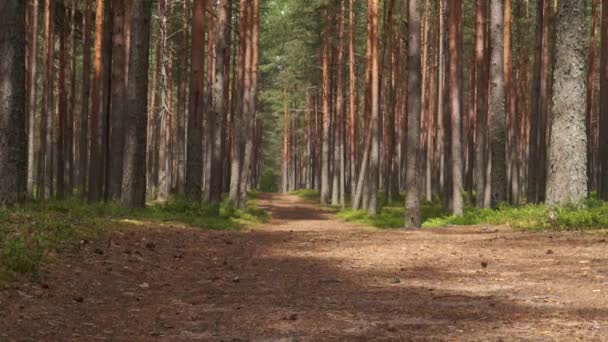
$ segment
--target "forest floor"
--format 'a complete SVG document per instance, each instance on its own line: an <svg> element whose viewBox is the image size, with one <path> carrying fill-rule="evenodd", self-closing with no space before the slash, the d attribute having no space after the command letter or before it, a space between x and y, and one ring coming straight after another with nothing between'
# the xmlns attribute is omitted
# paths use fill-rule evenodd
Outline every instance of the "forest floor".
<svg viewBox="0 0 608 342"><path fill-rule="evenodd" d="M469 227L415 231L377 230L344 222L329 211L290 195L261 195L258 204L272 214L272 223L236 232L199 230L181 227L136 227L114 233L104 240L83 243L77 248L60 253L55 262L45 266L39 280L0 291L0 341L17 341L203 341L460 340L497 341L520 340L608 340L608 235L605 231L580 233L547 232L541 233L520 232L504 227Z"/></svg>

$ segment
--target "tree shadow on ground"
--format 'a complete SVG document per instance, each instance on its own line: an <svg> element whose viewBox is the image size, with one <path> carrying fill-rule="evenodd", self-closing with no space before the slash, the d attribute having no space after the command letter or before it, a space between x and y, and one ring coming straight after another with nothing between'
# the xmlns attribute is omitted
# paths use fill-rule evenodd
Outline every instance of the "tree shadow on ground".
<svg viewBox="0 0 608 342"><path fill-rule="evenodd" d="M49 267L40 284L26 285L0 293L0 340L82 340L103 339L121 341L151 340L174 341L264 341L473 340L570 339L578 337L590 340L607 336L608 307L600 305L559 305L542 300L532 301L519 300L508 283L502 290L472 290L458 281L490 282L488 273L476 273L472 275L461 267L449 267L443 264L418 264L409 260L412 256L411 249L392 261L397 247L408 246L416 235L373 234L357 231L291 232L287 231L215 232L186 229L138 229L113 235L109 241L100 241L83 246L79 252L62 256L61 262ZM458 248L480 248L460 242Z"/></svg>

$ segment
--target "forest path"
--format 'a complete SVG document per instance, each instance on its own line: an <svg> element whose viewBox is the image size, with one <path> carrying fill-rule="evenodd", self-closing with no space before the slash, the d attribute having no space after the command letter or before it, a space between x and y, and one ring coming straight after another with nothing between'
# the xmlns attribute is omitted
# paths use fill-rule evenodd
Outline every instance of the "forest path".
<svg viewBox="0 0 608 342"><path fill-rule="evenodd" d="M238 232L209 231L178 227L138 227L114 233L109 239L84 244L77 250L67 251L58 257L61 261L46 267L41 281L0 292L0 341L262 341L475 340L606 340L608 336L608 246L606 233L526 233L491 227L448 228L429 231L379 231L343 222L327 211L293 196L272 194L260 196L259 205L273 213L271 224Z"/></svg>

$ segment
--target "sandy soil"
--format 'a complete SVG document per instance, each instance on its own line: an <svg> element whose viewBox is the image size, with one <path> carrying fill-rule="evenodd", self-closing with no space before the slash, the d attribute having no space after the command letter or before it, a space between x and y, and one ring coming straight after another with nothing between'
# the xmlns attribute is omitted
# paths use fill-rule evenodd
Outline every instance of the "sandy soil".
<svg viewBox="0 0 608 342"><path fill-rule="evenodd" d="M428 231L379 231L346 223L314 205L286 195L265 195L259 203L274 215L271 224L238 232L217 232L175 227L141 227L114 233L110 238L82 245L59 256L58 262L46 266L41 281L0 292L0 341L410 341L505 341L520 340L541 341L608 341L608 233L522 233L499 227L452 228Z"/></svg>

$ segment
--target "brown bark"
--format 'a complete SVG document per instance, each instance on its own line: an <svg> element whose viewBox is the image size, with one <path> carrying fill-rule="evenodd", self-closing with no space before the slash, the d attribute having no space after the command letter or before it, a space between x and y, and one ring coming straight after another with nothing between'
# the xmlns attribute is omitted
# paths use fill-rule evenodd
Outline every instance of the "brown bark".
<svg viewBox="0 0 608 342"><path fill-rule="evenodd" d="M228 26L229 16L229 8L231 4L229 0L220 0L219 4L217 25L215 39L216 56L215 65L215 82L213 85L213 111L211 115L210 128L210 137L212 144L212 152L210 190L209 201L219 207L221 199L222 187L223 182L222 171L223 154L222 153L222 134L223 119L226 115L226 103L225 98L226 80L225 63L229 33Z"/></svg>
<svg viewBox="0 0 608 342"><path fill-rule="evenodd" d="M124 17L124 0L113 0L112 4L113 8L113 29L112 94L112 110L110 123L111 127L110 150L108 184L108 197L112 200L120 199L121 193L123 173L124 149L124 122L126 114L126 93L125 89L126 85L126 71L125 34L124 30L125 26L125 20L131 20Z"/></svg>
<svg viewBox="0 0 608 342"><path fill-rule="evenodd" d="M93 0L86 0L83 26L84 28L82 50L83 48L83 60L81 97L81 101L79 139L79 169L78 176L79 194L82 198L86 197L88 172L89 134L89 117L91 73L91 41L92 13L91 8Z"/></svg>
<svg viewBox="0 0 608 342"><path fill-rule="evenodd" d="M244 99L243 103L244 137L243 163L241 171L239 190L239 207L244 208L246 201L246 195L250 185L251 180L250 178L254 145L255 123L257 98L258 76L259 50L258 52L259 38L259 14L260 0L253 0L250 5L249 13L248 44L246 58L248 61L245 66Z"/></svg>
<svg viewBox="0 0 608 342"><path fill-rule="evenodd" d="M58 90L58 106L57 137L55 149L57 156L56 182L57 198L62 199L65 197L65 157L66 151L65 136L65 132L67 128L66 118L67 114L67 73L67 49L66 45L67 35L67 27L63 26L60 30L59 35L59 67Z"/></svg>
<svg viewBox="0 0 608 342"><path fill-rule="evenodd" d="M108 180L109 168L108 170L109 146L110 124L112 78L111 77L112 51L112 19L113 21L111 2L107 0L103 0L107 2L106 3L104 12L104 16L102 46L102 97L100 115L100 133L101 169L101 179L99 185L99 190L102 195L103 200L108 201Z"/></svg>
<svg viewBox="0 0 608 342"><path fill-rule="evenodd" d="M538 192L538 201L541 202L545 200L546 190L547 184L548 162L547 156L550 136L550 130L551 122L549 117L551 109L551 86L552 72L551 68L552 62L552 46L551 42L552 32L552 6L553 1L545 0L543 7L542 38L540 78L539 108L538 141L538 166L536 170L537 174Z"/></svg>
<svg viewBox="0 0 608 342"><path fill-rule="evenodd" d="M598 152L600 173L599 178L599 190L600 197L604 200L608 200L608 1L602 1L601 20L601 58L599 75L600 79L600 102L599 125L599 154Z"/></svg>
<svg viewBox="0 0 608 342"><path fill-rule="evenodd" d="M459 67L461 62L461 58L459 46L463 41L458 28L462 19L462 3L458 1L450 1L449 16L448 22L449 28L449 53L450 59L449 64L450 82L449 86L451 127L451 153L452 191L452 213L460 217L463 213L463 170L461 133L462 129L461 96L462 92L460 85Z"/></svg>
<svg viewBox="0 0 608 342"><path fill-rule="evenodd" d="M176 174L177 192L182 197L185 193L186 155L186 126L188 109L187 102L187 81L188 65L189 43L189 0L184 0L182 10L182 31L181 40L182 48L180 54L179 77L177 120L177 167Z"/></svg>
<svg viewBox="0 0 608 342"><path fill-rule="evenodd" d="M588 185L588 191L593 191L597 190L596 173L597 166L596 157L597 146L595 136L596 111L595 110L595 93L596 85L595 81L596 75L596 37L597 27L596 23L598 14L597 8L600 0L592 0L589 48L587 63L586 92L586 121L587 149L587 159L589 164L587 169Z"/></svg>
<svg viewBox="0 0 608 342"><path fill-rule="evenodd" d="M506 201L507 189L506 139L505 93L504 86L504 8L503 0L492 0L490 8L491 13L490 17L491 61L490 71L491 87L491 114L490 118L491 140L491 155L490 159L491 175L491 203L492 207L496 207L500 204Z"/></svg>
<svg viewBox="0 0 608 342"><path fill-rule="evenodd" d="M487 98L488 84L487 52L485 46L486 35L487 7L487 2L483 0L477 0L475 13L476 23L476 35L475 40L476 50L475 59L476 63L477 87L477 113L475 171L476 186L477 198L476 202L478 207L482 208L486 207L485 198L486 176L486 164L487 118L488 96Z"/></svg>
<svg viewBox="0 0 608 342"><path fill-rule="evenodd" d="M337 36L336 84L335 123L334 127L336 139L334 144L335 148L334 153L334 178L337 182L334 187L334 193L332 193L332 205L339 205L344 207L345 203L345 197L344 193L345 187L345 172L343 134L344 122L345 115L344 110L344 43L345 25L344 18L346 14L345 0L340 0L340 11L337 20L337 24L338 28L337 32Z"/></svg>
<svg viewBox="0 0 608 342"><path fill-rule="evenodd" d="M239 39L238 60L236 63L236 75L234 91L234 104L232 112L232 117L233 149L231 157L231 171L229 195L229 200L234 204L238 205L240 200L240 179L242 171L242 157L244 149L244 140L242 126L244 122L243 113L243 102L244 90L245 66L247 59L247 38L246 38L248 27L248 10L249 8L247 0L240 0L239 11L240 20L239 25Z"/></svg>
<svg viewBox="0 0 608 342"><path fill-rule="evenodd" d="M349 0L349 82L349 143L350 183L351 195L356 191L357 163L357 129L356 131L357 123L357 104L356 77L355 34L356 25L355 8L355 0Z"/></svg>
<svg viewBox="0 0 608 342"><path fill-rule="evenodd" d="M379 66L379 50L378 46L379 32L379 0L368 0L368 6L371 6L370 14L371 18L370 32L367 33L371 36L371 83L370 124L372 139L371 141L369 183L369 204L367 208L368 214L373 215L377 214L378 208L377 198L378 188L379 166L379 156L380 152L379 143L379 107L380 105L379 92L380 83L379 79L380 75Z"/></svg>
<svg viewBox="0 0 608 342"><path fill-rule="evenodd" d="M25 1L19 0L9 0L2 5L0 13L0 73L3 79L0 88L0 176L0 204L11 203L24 199L26 193L27 155L26 119L25 107L27 103L25 94L26 84L25 48L26 44L25 22L26 10Z"/></svg>
<svg viewBox="0 0 608 342"><path fill-rule="evenodd" d="M330 148L329 144L330 134L330 86L329 42L329 9L325 8L324 19L324 31L322 34L323 45L322 50L322 111L323 118L322 122L322 135L321 142L322 146L321 157L321 186L320 203L326 205L330 203L330 169L329 165L330 159ZM323 3L327 6L327 2Z"/></svg>
<svg viewBox="0 0 608 342"><path fill-rule="evenodd" d="M28 82L28 97L27 101L28 107L28 151L27 187L28 195L34 196L36 182L36 164L37 160L36 155L36 138L38 134L38 129L39 125L37 124L36 115L37 83L37 72L38 40L38 0L29 1L30 6L29 45L29 62L28 69L29 73Z"/></svg>
<svg viewBox="0 0 608 342"><path fill-rule="evenodd" d="M93 75L92 96L92 103L89 130L91 135L90 142L90 170L88 186L88 202L96 202L101 200L102 163L101 162L102 155L101 130L100 126L102 109L102 64L103 42L104 14L105 0L97 0L96 7L94 50Z"/></svg>
<svg viewBox="0 0 608 342"><path fill-rule="evenodd" d="M530 119L529 138L530 142L529 151L527 195L528 202L536 204L539 200L539 173L538 169L539 165L540 147L540 134L539 130L540 122L540 104L539 97L541 93L541 72L542 62L543 30L544 4L545 0L539 0L537 5L536 22L536 32L534 52L534 61L530 101Z"/></svg>
<svg viewBox="0 0 608 342"><path fill-rule="evenodd" d="M54 27L53 23L55 0L45 0L44 7L44 39L45 49L44 65L44 78L43 93L41 115L41 123L39 167L39 177L38 186L44 198L50 198L53 193L53 162L52 158L53 136L53 119L54 109L53 102L54 80L53 64L54 54Z"/></svg>
<svg viewBox="0 0 608 342"><path fill-rule="evenodd" d="M206 0L195 0L194 5L195 5L192 20L191 74L190 91L187 143L187 147L188 155L186 165L186 194L189 199L196 202L200 202L202 198L202 183L203 160L202 128L204 96L204 57L205 14Z"/></svg>
<svg viewBox="0 0 608 342"><path fill-rule="evenodd" d="M67 163L66 167L67 177L66 184L68 196L72 196L74 191L75 171L75 158L74 154L76 145L75 141L75 137L77 118L76 102L77 88L77 60L76 35L76 19L77 5L76 0L72 0L70 4L71 8L70 13L70 31L69 35L70 53L70 91L69 106L66 119L67 124L66 131L66 159Z"/></svg>
<svg viewBox="0 0 608 342"><path fill-rule="evenodd" d="M512 0L504 0L504 65L505 103L507 122L509 123L507 132L508 136L507 165L511 165L508 169L509 173L507 177L509 188L509 200L511 204L519 204L520 187L519 184L519 171L520 163L518 151L519 140L517 132L519 128L518 121L518 114L516 108L516 102L517 96L513 72L512 41L512 24L513 20L512 9Z"/></svg>
<svg viewBox="0 0 608 342"><path fill-rule="evenodd" d="M159 3L159 48L159 74L160 78L159 83L160 87L159 92L159 104L160 104L158 116L159 131L158 144L158 199L165 202L169 196L171 188L171 140L172 132L171 128L172 114L172 105L170 101L169 62L170 57L169 54L170 49L168 37L170 33L169 20L169 0L161 0Z"/></svg>
<svg viewBox="0 0 608 342"><path fill-rule="evenodd" d="M282 176L281 180L282 184L282 193L288 193L289 191L289 152L289 142L290 132L288 104L287 97L287 91L288 90L284 89L284 102L283 125L283 137L282 160Z"/></svg>
<svg viewBox="0 0 608 342"><path fill-rule="evenodd" d="M146 193L146 154L148 105L147 101L150 39L150 20L152 8L152 0L132 1L131 8L130 45L127 90L127 115L125 125L125 136L123 172L123 186L121 194L121 203L127 207L145 207Z"/></svg>
<svg viewBox="0 0 608 342"><path fill-rule="evenodd" d="M420 127L419 123L420 117L421 102L420 83L421 72L420 47L420 23L419 0L410 0L408 3L408 100L407 147L406 189L405 212L405 228L419 228L421 225L420 202L420 190L418 184L419 178L419 159Z"/></svg>

